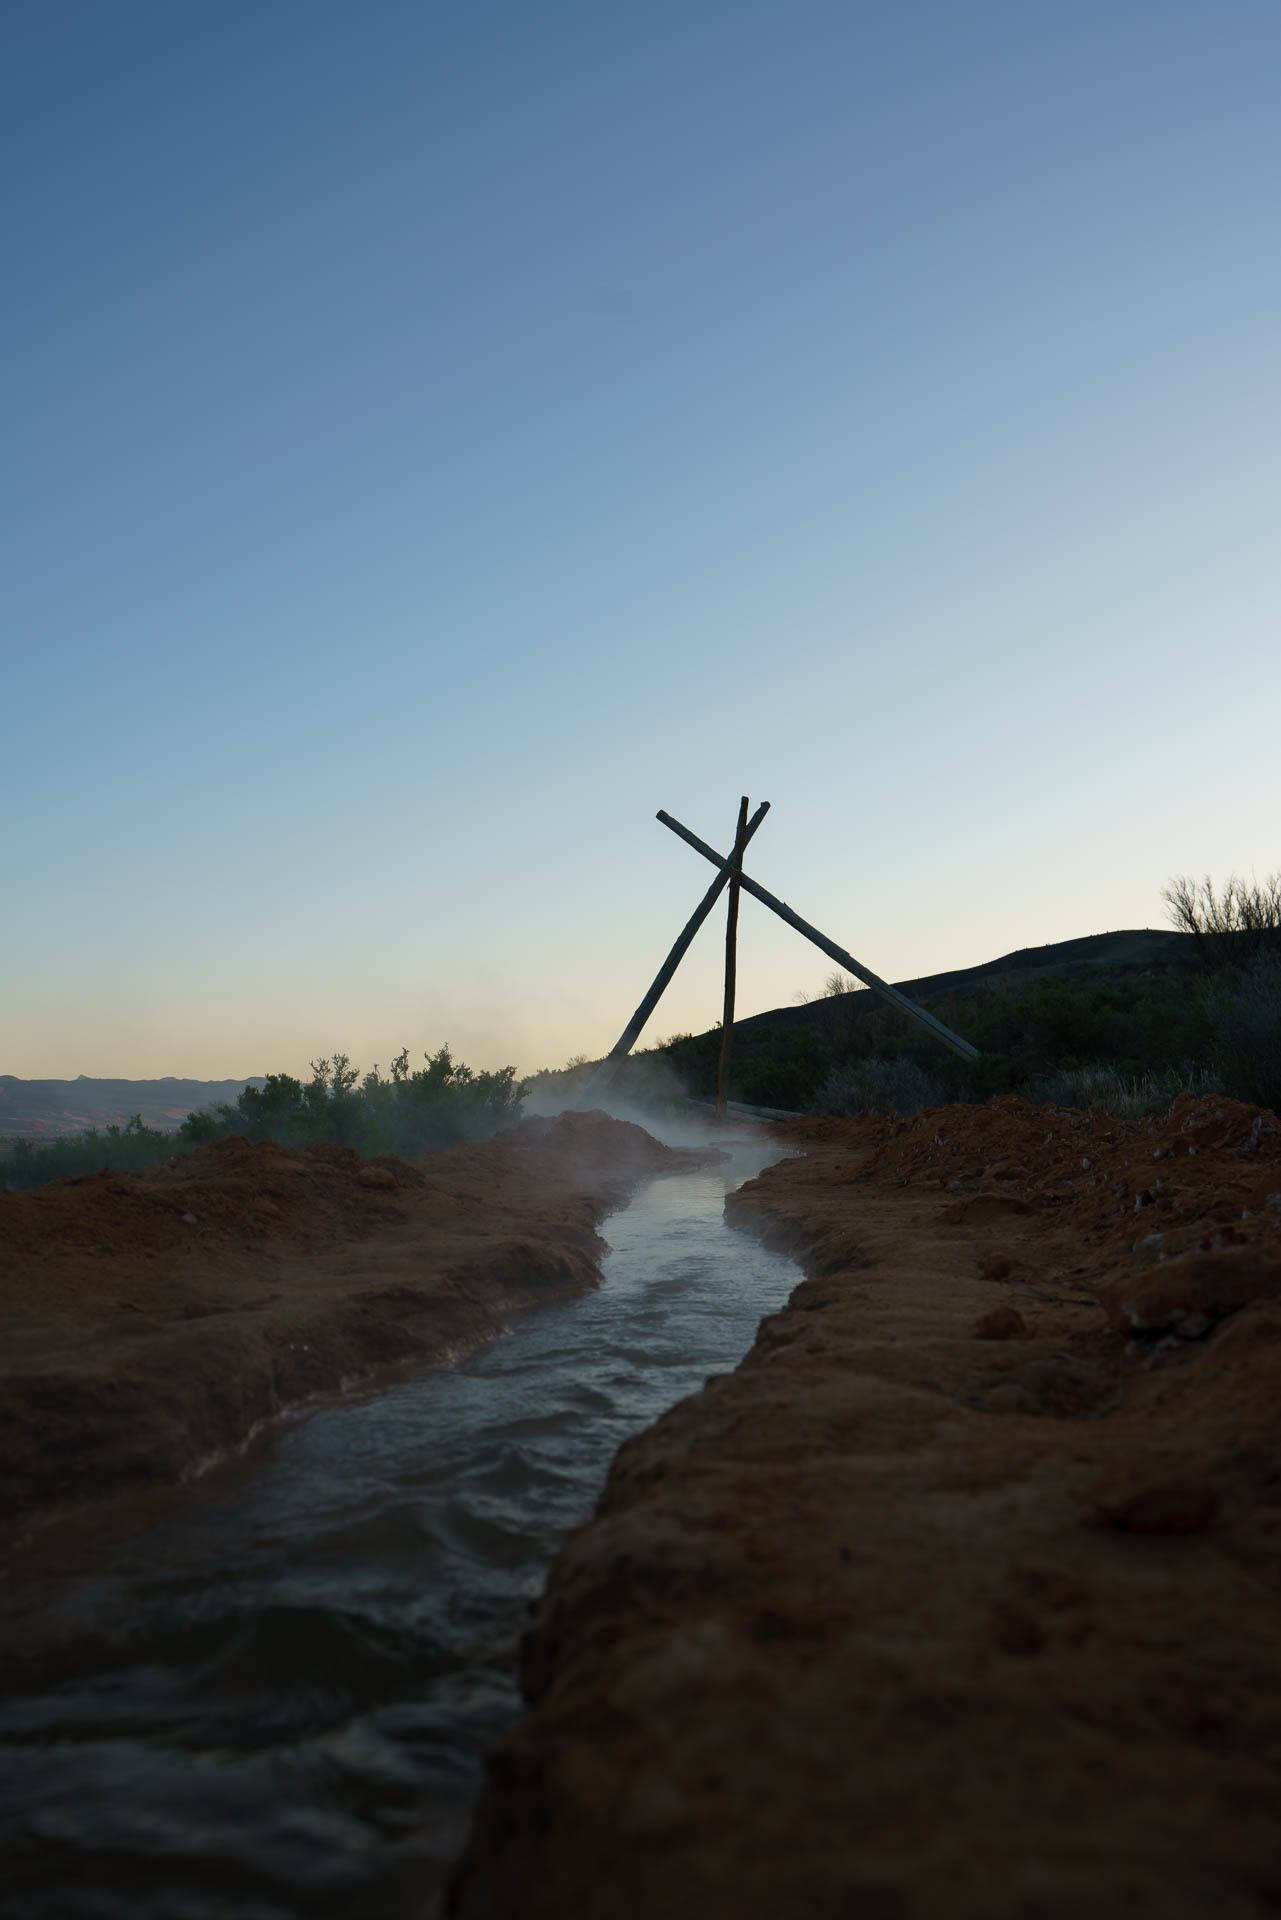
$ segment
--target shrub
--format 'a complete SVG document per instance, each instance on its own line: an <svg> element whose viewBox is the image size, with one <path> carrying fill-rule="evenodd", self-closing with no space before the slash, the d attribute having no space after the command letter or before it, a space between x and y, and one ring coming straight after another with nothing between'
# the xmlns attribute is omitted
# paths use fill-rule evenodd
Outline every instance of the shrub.
<svg viewBox="0 0 1281 1920"><path fill-rule="evenodd" d="M1245 965L1262 952L1281 953L1281 872L1248 884L1233 873L1219 892L1208 875L1199 884L1187 876L1176 876L1162 892L1170 920L1181 931L1193 935L1199 956L1207 966Z"/></svg>
<svg viewBox="0 0 1281 1920"><path fill-rule="evenodd" d="M124 1129L112 1126L43 1146L17 1140L0 1161L0 1186L31 1187L72 1174L109 1167L133 1170L235 1133L296 1148L333 1141L366 1155L423 1153L489 1135L520 1120L522 1096L512 1067L480 1073L453 1059L446 1045L419 1070L410 1070L406 1048L396 1058L386 1079L376 1067L358 1085L359 1071L344 1053L315 1060L308 1084L285 1074L270 1074L261 1087L246 1085L235 1103L188 1115L174 1136L156 1132L135 1116Z"/></svg>
<svg viewBox="0 0 1281 1920"><path fill-rule="evenodd" d="M112 1170L135 1171L173 1155L176 1145L173 1137L148 1127L137 1114L122 1128L115 1124L44 1144L24 1139L13 1140L0 1162L0 1187L29 1188L72 1175Z"/></svg>
<svg viewBox="0 0 1281 1920"><path fill-rule="evenodd" d="M521 1096L534 1099L541 1105L548 1108L570 1102L588 1086L601 1062L576 1053L560 1068L544 1068L527 1075L521 1083Z"/></svg>
<svg viewBox="0 0 1281 1920"><path fill-rule="evenodd" d="M361 1084L359 1095L343 1091L338 1097L354 1101L362 1151L412 1154L487 1136L520 1120L524 1091L515 1084L515 1068L510 1066L490 1072L476 1072L454 1059L446 1045L435 1056L425 1055L426 1067L410 1071L406 1048L392 1061L389 1078L382 1078L376 1066Z"/></svg>
<svg viewBox="0 0 1281 1920"><path fill-rule="evenodd" d="M1122 1119L1133 1120L1168 1111L1177 1097L1186 1090L1201 1095L1224 1091L1217 1074L1196 1065L1126 1078L1109 1064L1093 1063L1063 1069L1029 1085L1026 1096L1036 1104L1082 1109L1097 1106Z"/></svg>
<svg viewBox="0 0 1281 1920"><path fill-rule="evenodd" d="M929 1107L945 1103L946 1095L939 1083L910 1058L874 1058L830 1069L812 1104L812 1111L841 1116L876 1114L911 1116Z"/></svg>
<svg viewBox="0 0 1281 1920"><path fill-rule="evenodd" d="M1224 1083L1235 1096L1281 1112L1281 958L1265 951L1257 954L1245 967L1219 976L1207 992L1205 1005L1212 1032L1212 1055Z"/></svg>

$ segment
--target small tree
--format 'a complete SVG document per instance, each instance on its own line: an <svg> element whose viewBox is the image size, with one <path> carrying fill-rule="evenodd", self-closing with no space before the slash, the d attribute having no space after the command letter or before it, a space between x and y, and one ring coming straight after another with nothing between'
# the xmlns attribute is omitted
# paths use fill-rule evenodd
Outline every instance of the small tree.
<svg viewBox="0 0 1281 1920"><path fill-rule="evenodd" d="M1170 921L1181 931L1193 935L1201 961L1208 966L1245 965L1263 952L1281 952L1281 873L1274 873L1260 882L1231 875L1219 891L1208 875L1199 884L1189 876L1176 876L1161 893Z"/></svg>

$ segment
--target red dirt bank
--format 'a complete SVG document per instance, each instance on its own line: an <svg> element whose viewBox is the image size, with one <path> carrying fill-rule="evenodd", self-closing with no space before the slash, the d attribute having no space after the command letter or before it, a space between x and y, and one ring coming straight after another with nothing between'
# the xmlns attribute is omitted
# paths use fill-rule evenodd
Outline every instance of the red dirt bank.
<svg viewBox="0 0 1281 1920"><path fill-rule="evenodd" d="M31 1192L0 1192L0 1508L11 1536L68 1504L186 1476L289 1405L346 1386L379 1367L444 1358L495 1334L511 1312L595 1286L603 1244L594 1227L638 1179L699 1161L663 1147L639 1128L596 1114L567 1114L554 1121L533 1120L488 1142L408 1161L391 1157L365 1162L341 1147L291 1150L232 1138L138 1174L107 1173L65 1180Z"/></svg>
<svg viewBox="0 0 1281 1920"><path fill-rule="evenodd" d="M801 1122L790 1136L803 1150L732 1197L732 1217L800 1258L809 1276L734 1374L715 1380L621 1450L595 1517L562 1551L524 1651L530 1716L496 1757L482 1819L449 1907L467 1920L840 1919L1079 1920L1079 1916L1205 1916L1255 1920L1281 1912L1281 1219L1281 1139L1275 1118L1227 1101L1183 1098L1168 1118L1135 1126L1003 1100L899 1122Z"/></svg>

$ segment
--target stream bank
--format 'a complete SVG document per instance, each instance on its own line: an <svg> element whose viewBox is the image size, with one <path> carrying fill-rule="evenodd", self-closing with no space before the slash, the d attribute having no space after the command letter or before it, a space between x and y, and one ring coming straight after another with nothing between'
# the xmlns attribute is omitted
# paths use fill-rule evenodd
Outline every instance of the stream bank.
<svg viewBox="0 0 1281 1920"><path fill-rule="evenodd" d="M800 1260L809 1278L762 1328L744 1364L671 1410L619 1452L594 1519L561 1550L524 1645L526 1716L493 1754L484 1808L447 1906L459 1920L776 1920L781 1913L817 1920L1078 1920L1081 1914L1263 1920L1281 1907L1281 1464L1281 1138L1274 1115L1185 1095L1168 1117L1136 1124L1005 1100L897 1121L805 1121L786 1130L801 1149L729 1198L730 1215Z"/></svg>
<svg viewBox="0 0 1281 1920"><path fill-rule="evenodd" d="M667 1148L637 1126L595 1112L531 1120L492 1139L420 1158L365 1160L337 1146L293 1150L233 1137L139 1173L73 1177L33 1191L0 1195L0 1549L68 1507L190 1479L282 1413L392 1368L448 1359L496 1336L512 1313L584 1292L598 1284L604 1243L594 1229L639 1180L703 1164L700 1154Z"/></svg>
<svg viewBox="0 0 1281 1920"><path fill-rule="evenodd" d="M781 1150L733 1132L711 1159L640 1185L627 1205L602 1220L600 1285L520 1319L455 1365L425 1368L387 1390L271 1426L246 1453L185 1487L107 1503L38 1534L0 1593L0 1920L278 1920L424 1920L467 1833L485 1752L518 1712L517 1646L558 1541L590 1513L619 1442L744 1353L761 1318L787 1296L799 1275L790 1260L725 1227L724 1194Z"/></svg>

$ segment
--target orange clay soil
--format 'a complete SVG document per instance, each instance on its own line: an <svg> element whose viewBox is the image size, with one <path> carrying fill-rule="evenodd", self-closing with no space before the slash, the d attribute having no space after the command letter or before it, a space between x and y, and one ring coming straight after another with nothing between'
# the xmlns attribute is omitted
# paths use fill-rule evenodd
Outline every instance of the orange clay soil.
<svg viewBox="0 0 1281 1920"><path fill-rule="evenodd" d="M773 1166L729 1201L732 1219L799 1258L808 1275L735 1373L716 1379L621 1449L595 1517L563 1549L523 1651L529 1716L496 1755L473 1844L456 1875L448 1911L472 1919L898 1920L1277 1915L1281 1908L1281 1144L1275 1117L1225 1100L1183 1097L1166 1119L1136 1125L1004 1099L900 1121L803 1121L785 1135L804 1155Z"/></svg>
<svg viewBox="0 0 1281 1920"><path fill-rule="evenodd" d="M597 1221L642 1177L700 1163L700 1156L667 1150L638 1127L596 1113L530 1121L492 1140L409 1161L390 1157L366 1161L337 1146L290 1150L233 1137L143 1172L75 1177L29 1192L0 1192L0 1513L10 1537L67 1505L188 1475L294 1402L350 1386L376 1368L446 1358L501 1331L508 1313L587 1290L599 1282Z"/></svg>

